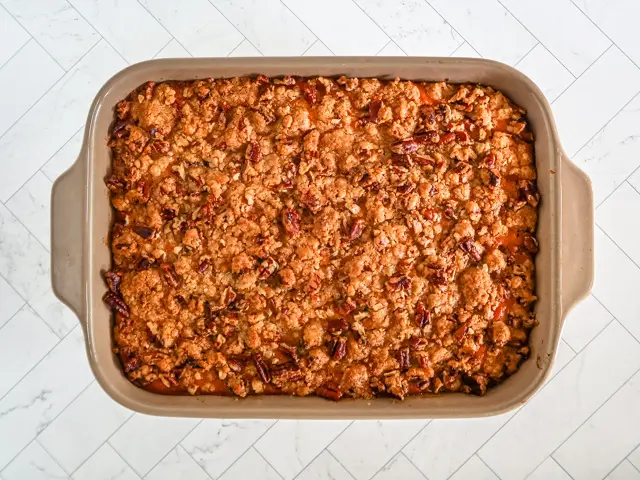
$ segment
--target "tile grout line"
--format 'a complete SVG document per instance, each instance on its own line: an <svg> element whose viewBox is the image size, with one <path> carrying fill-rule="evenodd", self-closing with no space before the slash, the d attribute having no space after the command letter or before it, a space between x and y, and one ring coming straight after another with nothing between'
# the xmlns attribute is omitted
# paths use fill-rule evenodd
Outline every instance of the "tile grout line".
<svg viewBox="0 0 640 480"><path fill-rule="evenodd" d="M325 450L328 454L330 456L344 469L351 478L355 480L356 477L339 461L335 455L333 455L325 446Z"/></svg>
<svg viewBox="0 0 640 480"><path fill-rule="evenodd" d="M535 45L522 56L513 66L514 68L518 68L517 67L528 55L539 45L544 47L538 40Z"/></svg>
<svg viewBox="0 0 640 480"><path fill-rule="evenodd" d="M231 54L237 50L240 46L246 39L247 38L243 38L226 56L226 57L230 57Z"/></svg>
<svg viewBox="0 0 640 480"><path fill-rule="evenodd" d="M620 320L616 318L608 308L593 294L592 295L597 302L613 317L613 319L617 321L620 325L636 342L640 343L640 339L636 338L636 336L630 332L627 328ZM602 332L602 329L598 334Z"/></svg>
<svg viewBox="0 0 640 480"><path fill-rule="evenodd" d="M7 130L0 137L1 141L15 126L15 125L37 105L39 104L42 99L66 77L78 64L80 62L101 42L99 41L89 49L83 56L79 58L77 62L71 66L69 70L61 77L45 92L37 99L35 101L20 117L16 119L14 123L9 126Z"/></svg>
<svg viewBox="0 0 640 480"><path fill-rule="evenodd" d="M608 479L610 474L617 469L620 465L626 461L628 461L628 454L627 457L625 457L617 463L616 463L614 467L607 472L603 478L604 479ZM629 461L629 462L634 469L637 470L633 464ZM631 454L633 451L632 449L632 451Z"/></svg>
<svg viewBox="0 0 640 480"><path fill-rule="evenodd" d="M353 0L346 0L344 1L349 1L359 9L360 9L365 16L368 17L373 24L391 41L393 40L389 34L362 8L357 1ZM406 52L400 46L396 44L400 50L404 52L406 55Z"/></svg>
<svg viewBox="0 0 640 480"><path fill-rule="evenodd" d="M311 44L305 51L300 54L300 56L304 56L311 48L319 42L319 40L316 36L316 40L313 42Z"/></svg>
<svg viewBox="0 0 640 480"><path fill-rule="evenodd" d="M640 170L640 165L634 169L629 175L616 186L615 187L599 204L594 207L594 211L596 211L610 198L615 194L622 185L626 182L633 187L633 186L629 181L628 183L629 178L635 174L636 172Z"/></svg>
<svg viewBox="0 0 640 480"><path fill-rule="evenodd" d="M581 74L577 76L562 62L557 57L552 51L548 48L544 44L524 23L505 6L502 2L502 0L496 0L505 10L507 12L535 39L559 62L562 66L574 76L574 78L579 78L591 65L584 70ZM612 45L615 45L612 41L612 44L605 49L605 53Z"/></svg>
<svg viewBox="0 0 640 480"><path fill-rule="evenodd" d="M328 450L328 446L337 438L348 428L355 422L352 421L347 425L335 436L333 440L328 444L316 455L294 476L292 480L297 479L306 469L310 465L324 452L331 453ZM348 471L341 462L334 457L337 463L339 463L348 473ZM257 441L253 444L257 443ZM349 473L351 476L350 472Z"/></svg>
<svg viewBox="0 0 640 480"><path fill-rule="evenodd" d="M596 220L595 224L614 245L623 252L626 257L639 269L640 269L640 265L637 264L636 261L631 258L622 247L620 247L610 235L599 225L597 221Z"/></svg>
<svg viewBox="0 0 640 480"><path fill-rule="evenodd" d="M608 403L617 393L627 385L630 379L631 379L640 372L640 368L639 368L629 376L612 394L608 396L606 400L599 405L594 412L590 415L566 438L563 441L560 445L549 454L549 457L551 457L560 465L561 465L560 461L553 456L556 452L573 437L576 433ZM640 443L640 440L630 451L625 457L630 453L634 451Z"/></svg>
<svg viewBox="0 0 640 480"><path fill-rule="evenodd" d="M458 50L465 42L477 53L483 58L485 57L474 47L472 45L449 21L434 7L431 4L428 0L423 1L443 20L445 24L449 26L463 41L459 46L454 52Z"/></svg>
<svg viewBox="0 0 640 480"><path fill-rule="evenodd" d="M449 55L450 57L455 55L456 52L462 48L462 46L466 44L467 45L481 58L483 58L482 55L465 40Z"/></svg>
<svg viewBox="0 0 640 480"><path fill-rule="evenodd" d="M391 40L389 40L385 45L374 54L374 56L378 56L382 51L383 50L392 43L396 43ZM400 48L399 46L398 48ZM396 45L397 47L397 44ZM404 54L404 51L403 52Z"/></svg>
<svg viewBox="0 0 640 480"><path fill-rule="evenodd" d="M306 24L283 0L279 0L279 2L298 20L315 38L316 36L316 42L319 41L331 52L331 54L335 56L335 54L320 38L311 28L306 25Z"/></svg>
<svg viewBox="0 0 640 480"><path fill-rule="evenodd" d="M421 469L417 467L411 459L401 450L398 455L395 456L401 455L416 469L425 480L429 480L429 478L423 473Z"/></svg>
<svg viewBox="0 0 640 480"><path fill-rule="evenodd" d="M177 44L178 43L179 45L179 43L172 35L168 42L152 57L154 59L156 59L158 54L168 46L171 42L175 40ZM187 50L185 48L185 51L191 55L191 53Z"/></svg>
<svg viewBox="0 0 640 480"><path fill-rule="evenodd" d="M31 33L14 15L12 15L10 11L2 4L0 4L0 8L3 8L11 18L23 28L29 35L34 42L57 64L62 70L65 74L67 71L57 60ZM7 62L2 65L4 66ZM28 41L24 44L28 43Z"/></svg>
<svg viewBox="0 0 640 480"><path fill-rule="evenodd" d="M241 30L232 22L231 21L212 1L213 0L208 0L209 4L230 24L243 38L245 40L251 45L263 56L264 56L263 52L247 38Z"/></svg>
<svg viewBox="0 0 640 480"><path fill-rule="evenodd" d="M13 60L29 43L33 38L30 34L29 39L16 50L4 63L0 64L0 70L1 70ZM2 7L1 3L0 7Z"/></svg>
<svg viewBox="0 0 640 480"><path fill-rule="evenodd" d="M42 445L37 440L37 438L35 438L25 446L23 450L21 450L20 454L25 450L31 445L35 443L43 449L60 469L68 475L66 471L54 456ZM0 472L0 480L2 477L1 473L6 470L13 461L15 461L19 454L11 460Z"/></svg>
<svg viewBox="0 0 640 480"><path fill-rule="evenodd" d="M257 448L256 449L254 444L249 448L251 449L265 461L269 467L271 467L282 480L284 480L284 478L280 472L263 456ZM245 454L241 455L244 456L244 455Z"/></svg>
<svg viewBox="0 0 640 480"><path fill-rule="evenodd" d="M275 426L278 422L278 420L275 420L255 441L236 458L226 469L219 474L216 478L220 478L236 464L239 460L241 458L252 448L254 448L254 445ZM183 446L187 452L189 451ZM179 442L181 443L184 438ZM198 463L200 462L195 461Z"/></svg>
<svg viewBox="0 0 640 480"><path fill-rule="evenodd" d="M95 380L91 380L89 384L78 393L57 415L52 418L47 422L45 427L34 435L34 436L28 444L24 447L13 457L11 459L6 465L8 465L16 459L31 443L33 441L37 440L37 437L49 427L62 413L66 411L69 406L81 395L90 387ZM41 363L42 362L38 362L34 368ZM16 387L19 383L18 382L11 390Z"/></svg>
<svg viewBox="0 0 640 480"><path fill-rule="evenodd" d="M590 24L591 23L614 45L622 52L625 57L638 68L640 69L640 66L632 59L627 55L625 51L612 40L600 27L596 22L592 20L590 16L577 5L573 0L568 0L589 20Z"/></svg>
<svg viewBox="0 0 640 480"><path fill-rule="evenodd" d="M626 182L639 196L640 194L640 192L629 180L630 177L627 177L623 183L625 183ZM630 175L631 176L637 171L640 166Z"/></svg>
<svg viewBox="0 0 640 480"><path fill-rule="evenodd" d="M476 456L481 462L483 464L499 479L501 480L501 477L484 461L479 455L475 455L475 454L469 459L473 458L473 456ZM469 461L468 459L467 462Z"/></svg>
<svg viewBox="0 0 640 480"><path fill-rule="evenodd" d="M470 457L465 460L465 464L471 456L476 455L484 461L485 460L481 457L480 450L490 441L515 418L519 415L524 408L528 405L524 404L519 410L515 412L513 416L510 418L479 447ZM554 381L567 367L573 363L579 354L577 354L568 362L551 378L541 387L529 401L533 400L538 395ZM584 346L580 352L585 351L595 340L599 335L599 334L594 337ZM602 330L602 331L611 325L617 318L613 317ZM460 469L460 466L452 475Z"/></svg>
<svg viewBox="0 0 640 480"><path fill-rule="evenodd" d="M13 287L13 286L4 275L0 272L0 279L1 277L18 296L21 300L22 299L25 304L29 302ZM19 311L24 305L24 304L18 309ZM7 322L11 320L12 316L7 321ZM1 205L5 205L1 202L0 203ZM13 216L13 214L11 211L10 214L11 212Z"/></svg>
<svg viewBox="0 0 640 480"><path fill-rule="evenodd" d="M626 460L630 463L633 468L640 473L640 468L637 467L633 462L628 459L629 455L624 459Z"/></svg>

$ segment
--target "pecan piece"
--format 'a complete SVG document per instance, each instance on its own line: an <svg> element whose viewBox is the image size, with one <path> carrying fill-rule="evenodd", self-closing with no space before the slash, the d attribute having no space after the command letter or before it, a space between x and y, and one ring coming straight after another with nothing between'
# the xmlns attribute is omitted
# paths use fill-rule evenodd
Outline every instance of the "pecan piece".
<svg viewBox="0 0 640 480"><path fill-rule="evenodd" d="M268 257L260 263L258 277L262 280L266 280L278 270L279 266L277 262L271 257Z"/></svg>
<svg viewBox="0 0 640 480"><path fill-rule="evenodd" d="M378 100L373 100L369 105L369 121L376 123L378 119L380 109L381 109L382 105L382 101Z"/></svg>
<svg viewBox="0 0 640 480"><path fill-rule="evenodd" d="M300 231L299 216L295 210L291 209L285 209L282 213L282 222L286 232L288 235L294 237L298 235Z"/></svg>
<svg viewBox="0 0 640 480"><path fill-rule="evenodd" d="M456 139L456 134L452 132L450 132L445 134L440 137L440 144L446 144L451 142Z"/></svg>
<svg viewBox="0 0 640 480"><path fill-rule="evenodd" d="M232 358L227 358L227 364L232 371L236 372L236 373L241 371L244 367L245 363L243 360Z"/></svg>
<svg viewBox="0 0 640 480"><path fill-rule="evenodd" d="M427 346L429 342L426 338L417 337L413 337L410 341L410 348L417 351L421 351L425 349Z"/></svg>
<svg viewBox="0 0 640 480"><path fill-rule="evenodd" d="M348 330L349 326L348 322L342 318L332 319L328 321L327 330L330 334L338 335Z"/></svg>
<svg viewBox="0 0 640 480"><path fill-rule="evenodd" d="M337 401L342 397L342 393L338 386L331 385L327 384L319 387L316 391L316 395L332 400Z"/></svg>
<svg viewBox="0 0 640 480"><path fill-rule="evenodd" d="M538 242L535 237L532 236L528 234L525 234L523 240L524 246L526 250L535 255L538 251Z"/></svg>
<svg viewBox="0 0 640 480"><path fill-rule="evenodd" d="M173 219L176 217L177 213L174 209L170 208L164 208L161 213L161 215L163 219L168 221Z"/></svg>
<svg viewBox="0 0 640 480"><path fill-rule="evenodd" d="M399 367L401 371L405 371L409 369L411 365L410 363L410 359L409 348L405 348L401 350L400 350L397 355L397 359L399 364Z"/></svg>
<svg viewBox="0 0 640 480"><path fill-rule="evenodd" d="M128 318L129 316L129 309L127 305L124 301L122 297L111 291L107 291L103 297L103 301L111 308L115 310L123 316L123 317Z"/></svg>
<svg viewBox="0 0 640 480"><path fill-rule="evenodd" d="M134 356L132 356L123 361L124 372L128 373L136 370L141 366L141 362L140 359Z"/></svg>
<svg viewBox="0 0 640 480"><path fill-rule="evenodd" d="M418 148L418 142L411 138L409 139L403 140L392 145L390 148L393 153L402 154L407 154L415 152Z"/></svg>
<svg viewBox="0 0 640 480"><path fill-rule="evenodd" d="M362 234L364 230L366 223L364 219L358 218L353 223L351 227L349 237L349 241L353 241L359 238Z"/></svg>
<svg viewBox="0 0 640 480"><path fill-rule="evenodd" d="M120 120L120 121L116 122L112 130L112 134L117 138L122 138L129 135L129 130L125 128L135 122L131 119Z"/></svg>
<svg viewBox="0 0 640 480"><path fill-rule="evenodd" d="M203 259L198 268L198 272L200 273L204 273L211 264L211 261L208 259Z"/></svg>
<svg viewBox="0 0 640 480"><path fill-rule="evenodd" d="M535 208L539 204L540 196L535 183L527 180L518 180L519 198L521 201L525 201Z"/></svg>
<svg viewBox="0 0 640 480"><path fill-rule="evenodd" d="M407 154L396 153L392 153L391 156L391 163L396 166L405 167L410 167L411 165L411 156Z"/></svg>
<svg viewBox="0 0 640 480"><path fill-rule="evenodd" d="M104 272L104 276L110 291L116 294L120 295L120 286L123 276L123 272L113 270Z"/></svg>
<svg viewBox="0 0 640 480"><path fill-rule="evenodd" d="M223 294L223 300L224 304L228 306L232 304L237 298L237 295L233 288L229 286L227 286L224 291Z"/></svg>
<svg viewBox="0 0 640 480"><path fill-rule="evenodd" d="M265 384L271 382L271 376L268 368L266 364L262 358L262 355L258 353L255 353L252 358L258 374L260 378Z"/></svg>
<svg viewBox="0 0 640 480"><path fill-rule="evenodd" d="M400 185L396 188L398 192L399 193L405 195L410 193L415 189L415 185L412 183L408 182L401 185Z"/></svg>
<svg viewBox="0 0 640 480"><path fill-rule="evenodd" d="M422 302L417 302L415 309L415 323L419 328L423 328L430 323L430 313Z"/></svg>
<svg viewBox="0 0 640 480"><path fill-rule="evenodd" d="M489 179L489 185L493 187L497 187L500 183L499 178L499 174L490 169L489 171L488 169Z"/></svg>
<svg viewBox="0 0 640 480"><path fill-rule="evenodd" d="M178 279L177 274L173 265L168 263L161 263L160 267L163 273L164 278L169 285L174 288L178 286Z"/></svg>
<svg viewBox="0 0 640 480"><path fill-rule="evenodd" d="M473 241L470 237L465 237L459 245L460 250L468 254L474 261L479 262L481 259L481 255Z"/></svg>
<svg viewBox="0 0 640 480"><path fill-rule="evenodd" d="M315 86L309 85L308 83L304 83L302 87L302 92L304 97L309 103L313 105L314 104L318 101L318 91Z"/></svg>
<svg viewBox="0 0 640 480"><path fill-rule="evenodd" d="M396 276L391 278L387 281L392 290L399 291L404 290L408 290L411 286L411 281L408 277L404 276Z"/></svg>
<svg viewBox="0 0 640 480"><path fill-rule="evenodd" d="M245 154L245 158L250 161L254 163L258 162L261 159L262 155L259 144L255 141L249 143L246 150Z"/></svg>
<svg viewBox="0 0 640 480"><path fill-rule="evenodd" d="M118 194L122 192L126 184L114 174L111 174L105 181L108 189L114 193Z"/></svg>
<svg viewBox="0 0 640 480"><path fill-rule="evenodd" d="M151 228L146 226L137 226L137 225L132 227L133 230L136 234L145 239L148 239L152 237L155 231Z"/></svg>
<svg viewBox="0 0 640 480"><path fill-rule="evenodd" d="M349 314L351 312L356 309L356 304L351 300L348 298L337 304L334 308L334 310L337 314L345 316Z"/></svg>
<svg viewBox="0 0 640 480"><path fill-rule="evenodd" d="M344 337L339 337L333 341L331 348L331 357L336 360L342 360L346 355L346 347L347 339Z"/></svg>

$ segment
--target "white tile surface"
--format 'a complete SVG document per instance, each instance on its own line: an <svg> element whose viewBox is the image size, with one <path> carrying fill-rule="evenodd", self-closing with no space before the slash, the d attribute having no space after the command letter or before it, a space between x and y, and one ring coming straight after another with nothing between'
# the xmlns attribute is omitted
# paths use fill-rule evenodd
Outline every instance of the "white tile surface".
<svg viewBox="0 0 640 480"><path fill-rule="evenodd" d="M252 479L277 480L281 480L281 476L257 453L255 449L251 448L220 477L220 480Z"/></svg>
<svg viewBox="0 0 640 480"><path fill-rule="evenodd" d="M42 245L28 231L9 210L0 203L0 273L22 297L28 301L38 298L46 291L49 285L49 255Z"/></svg>
<svg viewBox="0 0 640 480"><path fill-rule="evenodd" d="M52 183L42 172L38 171L16 192L6 204L7 208L14 214L47 250L50 250L50 202Z"/></svg>
<svg viewBox="0 0 640 480"><path fill-rule="evenodd" d="M242 36L213 5L206 0L184 0L179 3L171 0L141 0L141 4L163 25L167 28L176 40L189 52L194 56L205 57L225 56L242 40Z"/></svg>
<svg viewBox="0 0 640 480"><path fill-rule="evenodd" d="M627 460L623 460L604 480L640 480L640 472Z"/></svg>
<svg viewBox="0 0 640 480"><path fill-rule="evenodd" d="M315 42L316 37L280 0L212 0L212 2L261 53L267 56L281 56L300 55Z"/></svg>
<svg viewBox="0 0 640 480"><path fill-rule="evenodd" d="M601 408L586 422L553 454L554 459L560 463L573 478L603 478L611 470L638 445L637 432L624 427L628 425L640 425L640 372L630 380Z"/></svg>
<svg viewBox="0 0 640 480"><path fill-rule="evenodd" d="M640 340L640 318L637 313L640 306L640 299L634 286L635 282L640 281L640 269L630 261L623 251L618 248L600 229L596 227L595 234L596 268L596 279L593 290L594 295L636 338Z"/></svg>
<svg viewBox="0 0 640 480"><path fill-rule="evenodd" d="M634 125L640 121L640 95L638 95L626 106L574 156L573 161L588 173L592 181L594 194L594 204L599 205L617 187L640 166L640 159L636 153L640 145L640 137Z"/></svg>
<svg viewBox="0 0 640 480"><path fill-rule="evenodd" d="M427 3L422 0L404 0L400 3L392 2L382 2L378 0L356 0L357 4L377 23L406 54L418 56L447 56L459 47L464 41L442 17Z"/></svg>
<svg viewBox="0 0 640 480"><path fill-rule="evenodd" d="M104 444L91 458L75 471L71 478L74 480L139 480L140 477L126 463L109 444Z"/></svg>
<svg viewBox="0 0 640 480"><path fill-rule="evenodd" d="M3 162L10 164L20 163L20 168L4 170L0 180L0 201L5 201L16 191L84 124L89 106L98 89L108 78L125 65L123 61L109 45L102 40L70 71L0 139L0 149L3 153ZM38 142L33 141L33 133L38 131Z"/></svg>
<svg viewBox="0 0 640 480"><path fill-rule="evenodd" d="M29 39L29 35L20 25L5 9L0 7L0 66L4 65L22 46L26 44Z"/></svg>
<svg viewBox="0 0 640 480"><path fill-rule="evenodd" d="M74 478L78 480L187 478L191 480L286 478L305 480L403 479L477 478L568 480L564 465L576 479L634 480L640 472L640 437L632 378L640 364L637 341L640 337L640 278L637 247L640 207L632 187L640 193L640 31L637 26L640 4L634 0L543 0L537 3L508 0L328 0L320 3L301 0L187 0L183 2L164 0L0 0L0 109L0 387L9 391L0 400L0 479ZM510 63L531 77L554 104L561 141L569 156L591 176L597 206L613 194L598 210L596 236L597 273L594 294L569 314L548 383L528 404L502 419L419 422L355 422L342 434L328 422L207 421L193 430L199 421L131 416L101 393L88 368L83 340L76 316L56 299L50 287L48 243L49 184L72 165L80 151L88 106L103 82L127 64L156 57L294 55L444 55L488 58ZM25 337L34 345L24 349ZM54 346L47 355L42 345Z"/></svg>
<svg viewBox="0 0 640 480"><path fill-rule="evenodd" d="M31 0L27 2L20 0L2 0L2 4L11 14L49 53L64 69L69 69L94 45L99 41L100 37L93 27L65 0Z"/></svg>
<svg viewBox="0 0 640 480"><path fill-rule="evenodd" d="M552 457L548 457L543 463L539 465L533 473L527 477L527 480L571 480L571 478Z"/></svg>
<svg viewBox="0 0 640 480"><path fill-rule="evenodd" d="M354 423L343 432L328 448L335 458L358 480L368 479L382 467L406 445L428 422L415 420L389 420L385 421L364 421Z"/></svg>
<svg viewBox="0 0 640 480"><path fill-rule="evenodd" d="M575 4L607 34L614 42L634 60L636 64L640 64L640 33L634 20L640 15L640 4L634 1L616 0L575 0Z"/></svg>
<svg viewBox="0 0 640 480"><path fill-rule="evenodd" d="M487 418L463 420L455 419L451 420L439 419L434 420L411 441L403 450L406 455L423 474L431 480L444 480L448 478L457 470L493 435L512 417L514 413L509 413Z"/></svg>
<svg viewBox="0 0 640 480"><path fill-rule="evenodd" d="M451 480L499 480L497 476L487 466L478 456L474 455L453 475L451 476Z"/></svg>
<svg viewBox="0 0 640 480"><path fill-rule="evenodd" d="M640 71L617 47L613 46L604 53L602 57L579 78L574 83L571 88L558 97L553 104L553 110L563 146L567 154L571 157L588 141L636 95L640 89ZM593 98L594 93L607 91L607 102L586 102L586 98ZM614 89L610 88L614 82L618 86ZM625 82L619 82L619 78L624 78Z"/></svg>
<svg viewBox="0 0 640 480"><path fill-rule="evenodd" d="M375 480L392 480L396 479L411 480L424 480L424 478L418 469L402 454L399 454L386 464L373 478Z"/></svg>
<svg viewBox="0 0 640 480"><path fill-rule="evenodd" d="M80 394L93 379L86 358L82 333L79 326L56 346L22 381L0 400L0 469L4 468L20 450L30 443L38 434L42 432L55 417Z"/></svg>
<svg viewBox="0 0 640 480"><path fill-rule="evenodd" d="M156 417L139 414L135 414L109 439L109 443L130 466L141 476L145 475L181 440L199 423L199 419L192 419Z"/></svg>
<svg viewBox="0 0 640 480"><path fill-rule="evenodd" d="M634 214L640 210L640 195L630 184L625 182L616 190L613 193L596 211L596 222L611 238L622 250L626 252L637 265L640 265L640 252L638 248L638 237L640 234L640 218Z"/></svg>
<svg viewBox="0 0 640 480"><path fill-rule="evenodd" d="M618 322L613 322L566 367L515 415L479 452L480 457L501 477L516 480L525 478L605 401L634 374L640 366L640 344L623 329Z"/></svg>
<svg viewBox="0 0 640 480"><path fill-rule="evenodd" d="M69 478L65 472L45 450L38 443L34 441L27 446L1 473L3 480L40 480L67 479Z"/></svg>
<svg viewBox="0 0 640 480"><path fill-rule="evenodd" d="M64 74L64 70L56 63L48 53L33 40L31 40L12 57L0 71L0 91L12 93L8 95L3 95L0 99L0 107L3 113L0 117L0 137Z"/></svg>
<svg viewBox="0 0 640 480"><path fill-rule="evenodd" d="M25 302L20 296L2 276L0 276L0 298L3 302L0 302L0 327L1 327L12 318L25 303Z"/></svg>
<svg viewBox="0 0 640 480"><path fill-rule="evenodd" d="M613 318L607 311L593 296L590 296L575 307L569 314L565 321L562 333L562 338L571 348L577 352L581 350L603 330Z"/></svg>
<svg viewBox="0 0 640 480"><path fill-rule="evenodd" d="M145 480L173 480L177 479L200 480L206 480L211 479L206 473L184 449L182 446L179 445L170 452L145 476Z"/></svg>
<svg viewBox="0 0 640 480"><path fill-rule="evenodd" d="M344 468L328 451L324 450L321 454L302 471L297 478L297 480L352 480L353 478Z"/></svg>
<svg viewBox="0 0 640 480"><path fill-rule="evenodd" d="M83 463L131 416L132 412L116 403L107 396L98 384L94 382L58 417L37 437L37 441L47 449L50 453L67 472L73 472ZM90 424L92 428L85 428Z"/></svg>
<svg viewBox="0 0 640 480"><path fill-rule="evenodd" d="M69 0L75 8L102 36L129 63L134 63L152 57L170 40L171 36L163 26L159 24L147 10L138 1L100 0Z"/></svg>
<svg viewBox="0 0 640 480"><path fill-rule="evenodd" d="M534 3L515 0L502 0L502 4L523 23L532 34L557 57L560 62L576 76L582 74L612 43L570 0L540 0Z"/></svg>
<svg viewBox="0 0 640 480"><path fill-rule="evenodd" d="M225 420L205 420L180 443L185 449L203 468L211 477L216 478L223 472L262 435L275 422L268 420L249 420L245 421Z"/></svg>
<svg viewBox="0 0 640 480"><path fill-rule="evenodd" d="M333 52L337 55L375 55L389 41L389 37L354 3L350 1L334 0L325 0L322 4L322 8L318 8L317 4L303 0L283 0L284 4ZM339 15L335 15L336 10L342 13ZM358 32L357 36L352 34Z"/></svg>
<svg viewBox="0 0 640 480"><path fill-rule="evenodd" d="M517 68L531 78L542 91L550 102L554 101L575 79L573 75L550 53L543 45L539 43L515 66Z"/></svg>
<svg viewBox="0 0 640 480"><path fill-rule="evenodd" d="M474 49L484 57L498 60L512 65L518 62L536 43L536 39L496 0L464 0L453 2L446 0L430 0L430 4L463 36L466 41L473 45ZM487 30L487 25L493 26Z"/></svg>
<svg viewBox="0 0 640 480"><path fill-rule="evenodd" d="M0 330L0 399L57 344L59 339L29 306L25 305ZM28 341L28 348L24 347Z"/></svg>
<svg viewBox="0 0 640 480"><path fill-rule="evenodd" d="M292 479L334 439L349 425L350 421L326 421L315 423L296 421L280 420L264 435L255 444L256 450L287 480Z"/></svg>

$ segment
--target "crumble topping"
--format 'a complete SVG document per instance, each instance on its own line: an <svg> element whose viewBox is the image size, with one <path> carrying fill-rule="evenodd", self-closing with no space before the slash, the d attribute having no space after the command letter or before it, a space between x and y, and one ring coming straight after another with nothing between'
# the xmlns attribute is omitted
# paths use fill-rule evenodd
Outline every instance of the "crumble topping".
<svg viewBox="0 0 640 480"><path fill-rule="evenodd" d="M327 398L395 396L452 391L481 394L516 371L529 354L528 337L534 325L534 259L538 246L535 236L538 201L532 139L522 110L493 88L478 85L349 78L258 77L211 79L186 82L147 82L118 104L109 142L113 155L112 173L106 180L115 214L110 239L114 265L105 275L109 290L103 299L115 311L114 344L129 380L144 388L160 393L320 395Z"/></svg>

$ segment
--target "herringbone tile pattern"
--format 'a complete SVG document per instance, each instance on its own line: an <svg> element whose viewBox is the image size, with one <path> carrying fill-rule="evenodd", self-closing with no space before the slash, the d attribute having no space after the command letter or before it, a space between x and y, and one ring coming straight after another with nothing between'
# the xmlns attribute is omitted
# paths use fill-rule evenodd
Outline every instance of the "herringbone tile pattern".
<svg viewBox="0 0 640 480"><path fill-rule="evenodd" d="M0 159L0 477L4 479L198 479L475 479L640 479L640 141L640 3L635 0L328 0L44 0L0 0ZM592 294L568 318L551 380L527 405L505 415L485 419L417 421L233 421L157 418L135 414L111 401L96 384L85 359L83 338L76 319L52 294L49 279L49 212L52 181L75 161L89 104L101 84L127 64L155 57L222 56L258 56L263 55L407 55L487 57L509 63L534 78L552 104L566 153L592 177L596 202L597 281Z"/></svg>

